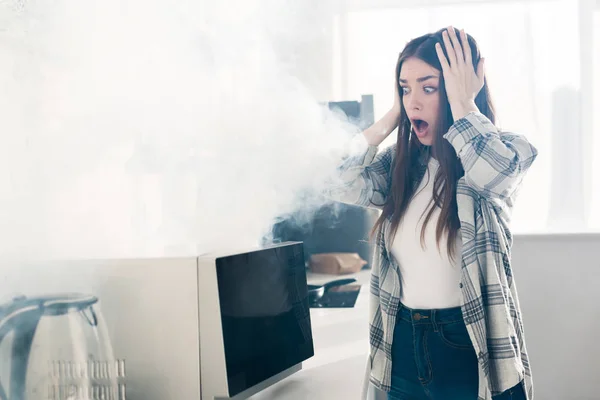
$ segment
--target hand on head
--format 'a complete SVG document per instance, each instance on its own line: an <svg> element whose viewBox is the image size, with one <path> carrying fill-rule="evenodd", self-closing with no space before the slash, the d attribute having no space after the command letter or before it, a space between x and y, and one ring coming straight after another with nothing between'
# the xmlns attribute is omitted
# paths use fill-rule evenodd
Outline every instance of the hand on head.
<svg viewBox="0 0 600 400"><path fill-rule="evenodd" d="M475 98L484 85L484 60L482 57L475 72L471 53L471 49L464 30L460 30L460 42L454 28L450 27L443 32L443 40L447 58L440 43L436 43L436 51L441 64L448 101L454 113L456 109L458 113L474 104Z"/></svg>

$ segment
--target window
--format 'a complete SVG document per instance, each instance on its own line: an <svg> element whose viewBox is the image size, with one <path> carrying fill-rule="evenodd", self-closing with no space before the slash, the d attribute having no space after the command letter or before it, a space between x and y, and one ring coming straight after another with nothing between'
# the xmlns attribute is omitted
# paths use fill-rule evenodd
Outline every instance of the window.
<svg viewBox="0 0 600 400"><path fill-rule="evenodd" d="M590 226L596 230L600 230L600 112L597 111L600 109L600 1L597 6L593 14L593 58L593 106L593 110L597 110L593 113L593 133L592 131L593 145L592 149L594 156L592 159L593 164L592 169L593 174L592 197L592 209L590 221Z"/></svg>

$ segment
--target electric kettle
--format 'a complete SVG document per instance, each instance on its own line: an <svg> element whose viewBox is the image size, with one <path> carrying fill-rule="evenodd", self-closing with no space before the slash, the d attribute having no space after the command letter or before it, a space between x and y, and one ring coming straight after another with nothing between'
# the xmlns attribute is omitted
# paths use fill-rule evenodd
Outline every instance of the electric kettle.
<svg viewBox="0 0 600 400"><path fill-rule="evenodd" d="M114 360L108 333L100 312L97 297L83 294L63 294L54 296L32 297L19 297L6 304L0 305L0 400L125 400L125 390L123 379L125 374L123 361Z"/></svg>

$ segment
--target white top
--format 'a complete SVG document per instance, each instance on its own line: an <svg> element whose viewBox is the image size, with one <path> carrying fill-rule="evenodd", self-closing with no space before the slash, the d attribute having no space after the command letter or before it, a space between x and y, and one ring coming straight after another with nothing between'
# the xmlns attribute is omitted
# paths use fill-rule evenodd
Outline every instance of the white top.
<svg viewBox="0 0 600 400"><path fill-rule="evenodd" d="M455 260L450 259L447 252L447 234L443 234L438 251L436 236L436 229L441 209L437 206L427 225L424 238L423 247L421 243L421 228L432 204L434 180L439 164L434 158L430 158L427 170L399 226L391 247L392 254L396 259L400 267L401 285L402 290L400 299L401 303L410 308L423 309L437 309L461 306L460 271L460 258L462 243L460 229L456 243Z"/></svg>

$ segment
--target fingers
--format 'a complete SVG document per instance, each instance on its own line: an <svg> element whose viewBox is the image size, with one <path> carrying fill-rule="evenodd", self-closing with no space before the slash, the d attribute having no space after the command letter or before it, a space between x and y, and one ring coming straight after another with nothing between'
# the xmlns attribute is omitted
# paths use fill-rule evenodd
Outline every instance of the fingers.
<svg viewBox="0 0 600 400"><path fill-rule="evenodd" d="M450 37L453 49L454 57L458 65L460 65L464 64L465 59L463 49L460 43L456 34L456 30L452 27L450 26L447 30L449 37Z"/></svg>
<svg viewBox="0 0 600 400"><path fill-rule="evenodd" d="M466 64L468 65L472 65L472 61L471 50L466 33L464 32L464 28L460 30L462 44L464 51L464 59Z"/></svg>
<svg viewBox="0 0 600 400"><path fill-rule="evenodd" d="M440 43L436 43L435 48L442 67L442 71L445 75L449 68L449 64L444 54Z"/></svg>
<svg viewBox="0 0 600 400"><path fill-rule="evenodd" d="M448 61L451 66L453 66L457 64L457 60L453 45L451 44L447 30L445 30L442 35L444 43L448 57Z"/></svg>

